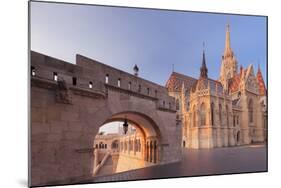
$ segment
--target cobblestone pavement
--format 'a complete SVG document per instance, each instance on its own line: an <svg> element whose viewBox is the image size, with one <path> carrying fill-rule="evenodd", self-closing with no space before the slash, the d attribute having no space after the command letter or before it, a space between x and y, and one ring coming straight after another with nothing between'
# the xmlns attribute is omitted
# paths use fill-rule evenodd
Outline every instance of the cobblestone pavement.
<svg viewBox="0 0 281 188"><path fill-rule="evenodd" d="M248 172L262 172L267 171L267 149L265 145L252 145L248 146L226 148L204 149L197 150L195 149L183 149L183 159L181 162L144 168L100 177L96 177L91 180L86 182L98 182L119 181L148 179L163 178L171 177L192 176L204 175L221 174L237 173Z"/></svg>

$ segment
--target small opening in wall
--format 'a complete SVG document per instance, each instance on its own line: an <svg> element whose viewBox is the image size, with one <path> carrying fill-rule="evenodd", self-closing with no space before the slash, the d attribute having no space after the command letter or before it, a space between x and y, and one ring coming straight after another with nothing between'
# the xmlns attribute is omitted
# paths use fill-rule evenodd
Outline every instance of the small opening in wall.
<svg viewBox="0 0 281 188"><path fill-rule="evenodd" d="M139 85L138 92L141 92L141 85Z"/></svg>
<svg viewBox="0 0 281 188"><path fill-rule="evenodd" d="M121 87L121 79L119 77L118 81L117 85L119 86L117 87Z"/></svg>
<svg viewBox="0 0 281 188"><path fill-rule="evenodd" d="M89 88L92 89L93 85L93 84L90 80L89 84Z"/></svg>
<svg viewBox="0 0 281 188"><path fill-rule="evenodd" d="M173 108L171 107L171 103L169 101L169 109Z"/></svg>
<svg viewBox="0 0 281 188"><path fill-rule="evenodd" d="M155 97L157 97L157 90L155 90Z"/></svg>
<svg viewBox="0 0 281 188"><path fill-rule="evenodd" d="M105 79L105 83L108 84L109 82L109 76L110 75L106 74Z"/></svg>
<svg viewBox="0 0 281 188"><path fill-rule="evenodd" d="M150 89L148 87L147 89L147 95L151 94L150 93Z"/></svg>
<svg viewBox="0 0 281 188"><path fill-rule="evenodd" d="M72 83L75 87L77 84L77 79L78 78L74 77L72 79Z"/></svg>
<svg viewBox="0 0 281 188"><path fill-rule="evenodd" d="M163 107L165 107L165 101L163 101Z"/></svg>
<svg viewBox="0 0 281 188"><path fill-rule="evenodd" d="M35 68L36 67L31 66L31 75L34 76L36 75Z"/></svg>
<svg viewBox="0 0 281 188"><path fill-rule="evenodd" d="M58 78L57 72L53 72L53 78L55 82L56 80L57 82Z"/></svg>
<svg viewBox="0 0 281 188"><path fill-rule="evenodd" d="M129 82L128 85L128 89L131 90L131 82Z"/></svg>

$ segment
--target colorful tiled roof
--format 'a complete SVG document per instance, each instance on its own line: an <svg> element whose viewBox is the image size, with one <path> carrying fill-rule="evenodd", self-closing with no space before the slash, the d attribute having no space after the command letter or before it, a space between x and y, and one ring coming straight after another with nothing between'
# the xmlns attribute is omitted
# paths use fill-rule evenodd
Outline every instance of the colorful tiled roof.
<svg viewBox="0 0 281 188"><path fill-rule="evenodd" d="M259 67L256 77L258 82L260 96L261 95L263 96L266 95L266 89L262 74L260 70L260 69Z"/></svg>
<svg viewBox="0 0 281 188"><path fill-rule="evenodd" d="M196 83L197 79L175 72L172 72L171 76L170 77L167 81L166 84L166 88L167 88L169 92L180 92L182 87L183 82L185 86L185 89L189 90L192 86Z"/></svg>
<svg viewBox="0 0 281 188"><path fill-rule="evenodd" d="M239 90L239 87L242 74L240 73L241 74L236 74L230 79L228 84L229 86L229 91L231 92L235 92Z"/></svg>
<svg viewBox="0 0 281 188"><path fill-rule="evenodd" d="M243 69L242 65L240 68L240 72L235 74L231 79L229 79L228 88L230 92L235 92L239 90L239 86L241 81L242 76L245 76L248 69L248 68Z"/></svg>

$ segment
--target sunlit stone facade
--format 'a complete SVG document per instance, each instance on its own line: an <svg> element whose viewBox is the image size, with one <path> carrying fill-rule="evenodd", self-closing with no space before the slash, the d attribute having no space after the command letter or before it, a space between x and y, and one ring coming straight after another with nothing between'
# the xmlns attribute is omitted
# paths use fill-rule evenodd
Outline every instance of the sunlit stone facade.
<svg viewBox="0 0 281 188"><path fill-rule="evenodd" d="M176 106L179 114L182 118L182 146L188 148L206 148L223 147L250 144L254 142L265 142L267 139L267 102L266 87L259 67L255 76L253 65L249 65L246 69L241 66L238 72L237 67L238 63L230 46L230 29L227 25L225 47L222 58L220 74L218 80L213 80L208 77L208 70L204 51L203 56L202 65L200 69L200 77L197 79L174 72L172 74L166 84L170 95L175 97Z"/></svg>

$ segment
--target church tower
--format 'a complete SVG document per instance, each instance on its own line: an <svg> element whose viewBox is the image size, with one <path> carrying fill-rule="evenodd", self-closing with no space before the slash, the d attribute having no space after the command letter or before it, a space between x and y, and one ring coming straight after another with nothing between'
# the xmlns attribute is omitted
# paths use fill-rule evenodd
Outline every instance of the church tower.
<svg viewBox="0 0 281 188"><path fill-rule="evenodd" d="M230 27L228 23L226 30L226 34L225 45L224 53L222 57L221 69L220 72L220 78L219 78L225 90L227 90L228 86L228 80L234 77L234 76L237 72L237 62L231 47L230 42Z"/></svg>

